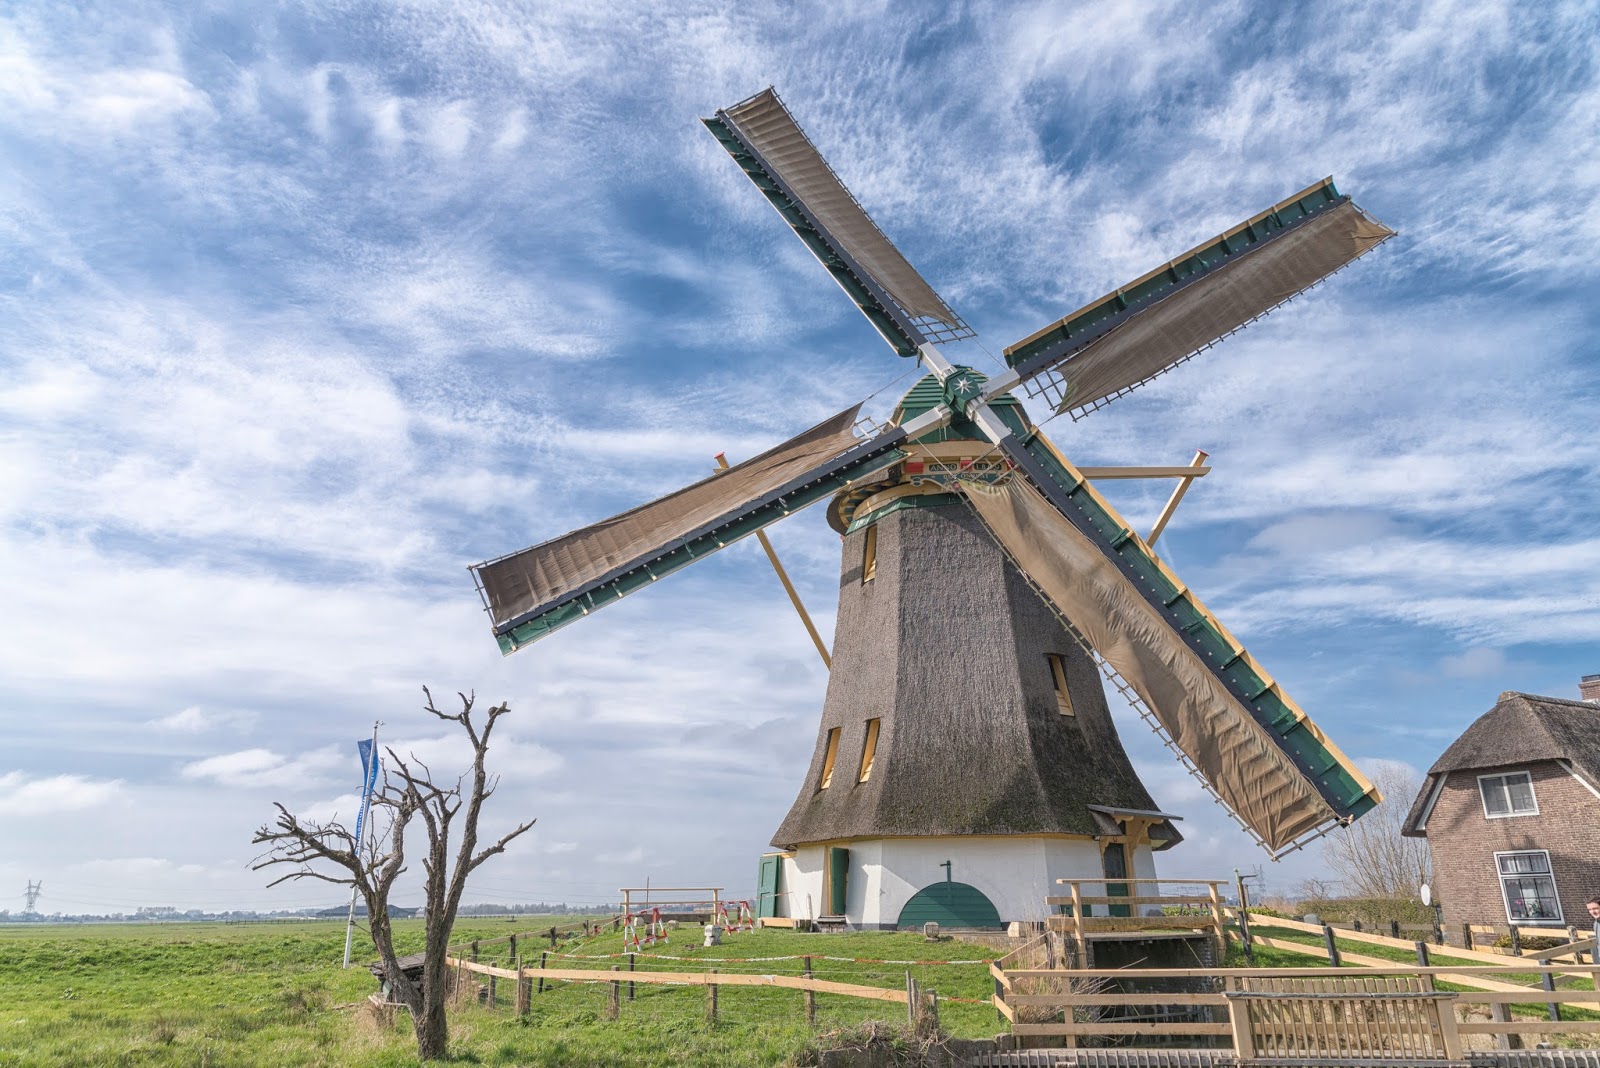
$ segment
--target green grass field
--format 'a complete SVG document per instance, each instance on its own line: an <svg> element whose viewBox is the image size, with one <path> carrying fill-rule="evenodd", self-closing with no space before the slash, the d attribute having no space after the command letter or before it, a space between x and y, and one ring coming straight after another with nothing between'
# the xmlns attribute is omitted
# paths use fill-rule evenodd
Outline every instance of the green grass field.
<svg viewBox="0 0 1600 1068"><path fill-rule="evenodd" d="M343 925L336 922L0 928L0 1066L172 1066L242 1068L317 1065L384 1068L417 1064L404 1013L391 1029L378 1026L362 1006L376 984L364 967L341 971ZM494 1011L465 1000L451 1012L453 1062L494 1065L773 1065L793 1061L818 1040L805 1019L804 995L799 991L725 987L719 991L717 1024L707 1024L704 988L638 984L615 1022L604 1018L609 985L604 982L551 984L522 1021L512 1012L513 983L501 982ZM734 960L811 954L817 978L902 989L907 971L941 995L940 1021L949 1033L975 1037L1002 1030L987 1002L992 985L983 962L998 952L948 939L933 945L912 934L809 935L774 929L732 934L719 949L700 949L698 929L685 928L637 956L636 968L800 975L801 960ZM818 994L818 1032L847 1029L869 1020L902 1023L904 1005ZM506 948L486 941L562 921L537 916L516 921L464 919L457 924L455 941L485 940L480 959L504 961ZM626 958L583 959L622 951L621 935L562 942L562 951L584 957L551 959L551 967L592 967L606 972ZM400 952L420 950L420 924L407 920L396 925ZM966 964L882 964L824 959L965 960ZM523 941L523 963L534 964L549 942Z"/></svg>
<svg viewBox="0 0 1600 1068"><path fill-rule="evenodd" d="M0 927L0 1068L134 1066L201 1068L280 1068L285 1065L396 1068L418 1064L405 1014L386 1027L365 1005L376 985L364 966L342 971L343 924L310 921L298 923ZM826 994L816 995L817 1027L807 1025L804 993L787 989L722 987L715 1024L706 1019L707 993L703 987L637 984L631 1001L624 985L619 1020L606 1019L613 965L628 966L620 933L561 941L559 952L539 937L522 939L521 963L532 967L548 952L550 967L595 969L596 982L551 982L521 1020L513 1012L514 983L499 982L495 1009L465 997L451 1011L451 1061L457 1064L567 1066L763 1066L793 1063L876 1020L895 1029L904 1023L904 1005ZM940 995L940 1022L946 1034L982 1038L1004 1030L988 1000L993 986L984 963L1002 951L951 939L929 944L916 934L811 935L776 929L731 934L720 948L701 948L699 928L683 927L633 960L636 970L801 975L807 954L816 978L902 990L908 973ZM455 930L458 945L480 939L479 960L509 967L506 934L544 929L567 918L533 917L518 919L463 919ZM1316 961L1291 951L1257 947L1255 966L1305 966ZM400 952L420 950L421 924L405 920L396 924ZM1315 946L1318 936L1258 926L1258 933ZM1347 943L1342 949L1389 957L1383 948ZM1247 964L1235 942L1225 965ZM1574 1018L1594 1018L1574 1006L1567 1010Z"/></svg>

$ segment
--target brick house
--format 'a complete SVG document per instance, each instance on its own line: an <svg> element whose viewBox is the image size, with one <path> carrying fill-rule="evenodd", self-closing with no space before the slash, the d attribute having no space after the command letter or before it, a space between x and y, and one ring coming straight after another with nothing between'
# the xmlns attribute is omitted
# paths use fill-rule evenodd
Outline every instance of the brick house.
<svg viewBox="0 0 1600 1068"><path fill-rule="evenodd" d="M1434 884L1446 923L1514 924L1524 929L1589 925L1585 901L1600 892L1600 675L1584 677L1581 702L1508 691L1501 694L1495 706L1477 719L1435 762L1406 819L1403 835L1427 838L1434 870Z"/></svg>

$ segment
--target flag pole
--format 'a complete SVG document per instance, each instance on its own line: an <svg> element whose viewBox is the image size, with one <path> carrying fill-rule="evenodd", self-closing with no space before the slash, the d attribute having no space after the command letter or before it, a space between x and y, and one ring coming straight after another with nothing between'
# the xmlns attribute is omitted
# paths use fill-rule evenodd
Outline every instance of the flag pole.
<svg viewBox="0 0 1600 1068"><path fill-rule="evenodd" d="M380 722L375 720L372 741L368 764L363 770L362 798L357 823L356 840L353 848L359 865L361 857L361 831L369 805L371 792L375 782L375 772L378 760L377 736ZM347 919L347 926L344 950L343 967L347 969L350 965L355 910L359 885L353 884Z"/></svg>

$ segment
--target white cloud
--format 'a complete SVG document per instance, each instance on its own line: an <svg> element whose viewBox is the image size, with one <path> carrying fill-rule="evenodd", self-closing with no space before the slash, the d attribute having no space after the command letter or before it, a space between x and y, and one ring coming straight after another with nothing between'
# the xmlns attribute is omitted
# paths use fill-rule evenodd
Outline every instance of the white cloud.
<svg viewBox="0 0 1600 1068"><path fill-rule="evenodd" d="M165 731L180 733L201 733L222 728L242 726L251 723L255 718L251 713L235 710L206 709L195 704L168 715L149 721L147 725Z"/></svg>
<svg viewBox="0 0 1600 1068"><path fill-rule="evenodd" d="M1438 664L1439 670L1449 677L1469 679L1488 679L1507 676L1510 663L1503 650L1493 648L1480 647L1465 650L1461 654L1441 658Z"/></svg>
<svg viewBox="0 0 1600 1068"><path fill-rule="evenodd" d="M99 807L116 799L122 791L123 783L121 779L99 780L76 774L62 774L51 776L34 776L22 771L12 771L0 775L0 813L35 816L50 815Z"/></svg>
<svg viewBox="0 0 1600 1068"><path fill-rule="evenodd" d="M309 783L327 780L332 772L347 763L355 765L354 759L346 756L336 746L328 746L291 757L263 748L253 748L215 756L187 763L180 771L184 779L209 780L220 785L246 788L303 786Z"/></svg>

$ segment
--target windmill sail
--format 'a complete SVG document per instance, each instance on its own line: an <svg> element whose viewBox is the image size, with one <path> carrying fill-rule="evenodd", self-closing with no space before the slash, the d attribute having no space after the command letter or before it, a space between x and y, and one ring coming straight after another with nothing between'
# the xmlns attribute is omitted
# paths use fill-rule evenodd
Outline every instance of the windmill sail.
<svg viewBox="0 0 1600 1068"><path fill-rule="evenodd" d="M1159 375L1262 316L1388 239L1395 231L1372 219L1337 191L1329 177L1004 350L1006 360L1023 381L1038 379L1029 391L1047 397L1058 411L1082 415Z"/></svg>
<svg viewBox="0 0 1600 1068"><path fill-rule="evenodd" d="M585 528L472 568L503 652L507 654L584 615L828 495L861 475L890 465L902 456L895 446L906 436L898 427L863 442L852 431L859 404L760 455L677 492Z"/></svg>
<svg viewBox="0 0 1600 1068"><path fill-rule="evenodd" d="M703 121L887 341L899 354L912 357L923 340L946 341L973 336L970 329L879 229L833 171L771 88Z"/></svg>
<svg viewBox="0 0 1600 1068"><path fill-rule="evenodd" d="M998 485L963 484L966 497L1014 562L1144 702L1167 735L1213 792L1266 847L1277 855L1336 824L1357 817L1381 800L1377 790L1094 490L1042 436L1034 433L1026 443L1011 436L1001 446L1028 480L1013 478Z"/></svg>

